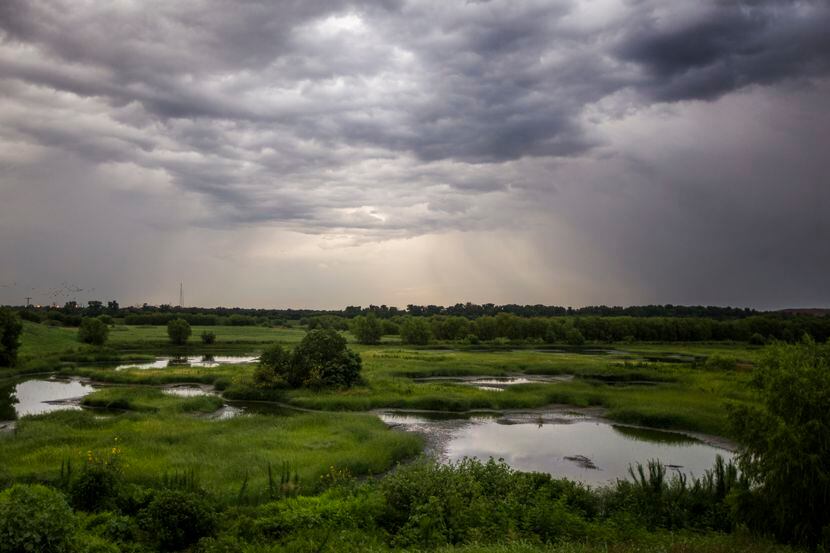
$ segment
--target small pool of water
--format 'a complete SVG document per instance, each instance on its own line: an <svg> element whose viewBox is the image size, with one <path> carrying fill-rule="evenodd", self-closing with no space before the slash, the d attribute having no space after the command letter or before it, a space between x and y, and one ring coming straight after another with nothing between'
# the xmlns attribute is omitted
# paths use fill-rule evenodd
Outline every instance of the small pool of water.
<svg viewBox="0 0 830 553"><path fill-rule="evenodd" d="M92 392L94 388L75 379L69 380L45 379L32 379L0 385L0 420L13 420L24 416L40 414L58 410L72 409L76 410L80 408L77 401Z"/></svg>
<svg viewBox="0 0 830 553"><path fill-rule="evenodd" d="M628 467L654 459L659 460L673 472L681 472L689 476L699 477L713 467L717 454L728 460L734 456L730 451L708 445L686 434L616 425L588 417L564 413L554 413L497 417L435 420L415 414L385 412L378 416L388 424L425 435L430 452L443 462L457 461L465 457L473 457L485 461L490 458L501 459L518 470L543 472L592 485L601 485L628 478Z"/></svg>
<svg viewBox="0 0 830 553"><path fill-rule="evenodd" d="M456 383L475 387L482 390L500 392L510 386L524 384L541 383L564 382L574 379L573 375L514 375L516 376L494 377L431 377L415 378L415 382L439 382Z"/></svg>
<svg viewBox="0 0 830 553"><path fill-rule="evenodd" d="M179 386L173 386L165 388L162 390L164 394L180 397L193 397L209 395L216 395L209 388L189 385L181 385Z"/></svg>
<svg viewBox="0 0 830 553"><path fill-rule="evenodd" d="M116 366L114 370L137 369L161 369L171 367L214 367L224 364L236 364L253 363L258 360L258 356L212 355L197 356L160 357L151 362L139 363L127 363Z"/></svg>

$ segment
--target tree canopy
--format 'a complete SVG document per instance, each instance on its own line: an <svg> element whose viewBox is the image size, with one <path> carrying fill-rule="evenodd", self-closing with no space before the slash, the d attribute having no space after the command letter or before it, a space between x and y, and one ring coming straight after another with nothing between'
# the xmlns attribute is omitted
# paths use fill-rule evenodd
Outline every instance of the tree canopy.
<svg viewBox="0 0 830 553"><path fill-rule="evenodd" d="M181 345L186 343L191 333L191 328L189 323L183 319L174 319L167 323L167 332L171 342L176 345Z"/></svg>
<svg viewBox="0 0 830 553"><path fill-rule="evenodd" d="M346 339L333 329L318 329L308 332L291 353L278 344L272 346L265 350L261 356L259 365L254 374L255 383L263 387L320 387L329 386L350 387L359 380L362 363L359 355L348 349Z"/></svg>
<svg viewBox="0 0 830 553"><path fill-rule="evenodd" d="M806 337L799 345L776 344L769 347L756 370L753 381L759 397L759 406L743 405L732 410L732 419L735 432L740 441L739 466L750 485L738 502L750 524L766 532L772 532L780 539L801 544L830 546L830 419L830 345L820 345Z"/></svg>

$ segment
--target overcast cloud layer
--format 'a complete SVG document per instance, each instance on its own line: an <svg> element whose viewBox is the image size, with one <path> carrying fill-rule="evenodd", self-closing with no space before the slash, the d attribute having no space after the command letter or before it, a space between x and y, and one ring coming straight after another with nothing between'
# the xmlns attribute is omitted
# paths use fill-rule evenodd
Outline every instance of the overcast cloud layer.
<svg viewBox="0 0 830 553"><path fill-rule="evenodd" d="M564 304L700 303L775 307L830 306L830 2L773 0L670 2L653 0L288 2L4 0L0 13L0 303L106 300L176 304L179 281L185 282L185 304L316 307L469 301Z"/></svg>

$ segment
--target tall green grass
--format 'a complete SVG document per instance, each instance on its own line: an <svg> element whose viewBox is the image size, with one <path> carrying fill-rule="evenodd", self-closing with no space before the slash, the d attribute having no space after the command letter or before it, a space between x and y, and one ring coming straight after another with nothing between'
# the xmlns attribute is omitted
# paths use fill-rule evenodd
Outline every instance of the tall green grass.
<svg viewBox="0 0 830 553"><path fill-rule="evenodd" d="M227 420L209 420L160 403L167 403L142 392L131 402L131 407L156 405L154 410L104 416L98 413L83 411L64 411L19 420L16 432L0 435L0 479L20 481L55 481L59 478L61 463L70 460L79 467L89 451L107 451L117 443L123 452L124 472L128 480L150 486L156 486L166 474L194 471L203 486L225 497L235 497L244 482L252 493L264 493L268 488L268 467L287 463L298 473L301 487L308 493L315 491L321 478L334 466L358 475L383 473L399 461L417 454L421 447L421 439L413 434L391 431L375 416L360 414L300 414L293 416L246 415ZM187 405L187 398L179 404Z"/></svg>

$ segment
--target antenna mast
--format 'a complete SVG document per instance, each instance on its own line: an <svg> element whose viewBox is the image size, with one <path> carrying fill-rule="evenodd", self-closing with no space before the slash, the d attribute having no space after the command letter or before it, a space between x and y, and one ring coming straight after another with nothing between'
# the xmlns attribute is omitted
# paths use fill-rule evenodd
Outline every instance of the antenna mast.
<svg viewBox="0 0 830 553"><path fill-rule="evenodd" d="M183 283L180 282L180 286L179 303L179 307L183 307L184 303L183 297L184 299L183 292Z"/></svg>

